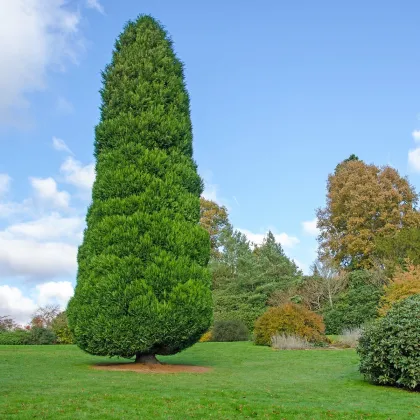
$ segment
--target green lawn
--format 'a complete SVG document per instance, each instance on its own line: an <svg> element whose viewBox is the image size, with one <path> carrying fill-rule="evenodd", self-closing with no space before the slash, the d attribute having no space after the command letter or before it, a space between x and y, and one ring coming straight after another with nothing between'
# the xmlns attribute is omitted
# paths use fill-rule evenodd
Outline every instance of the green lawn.
<svg viewBox="0 0 420 420"><path fill-rule="evenodd" d="M208 373L166 375L94 370L89 366L93 363L110 359L89 356L74 346L0 346L0 419L172 419L207 418L224 419L247 418L297 419L322 419L326 418L355 419L366 418L399 420L420 418L420 395L416 393L371 385L363 381L357 370L358 358L353 350L276 351L263 347L257 347L249 343L202 343L176 356L161 358L167 362L211 366L214 370Z"/></svg>

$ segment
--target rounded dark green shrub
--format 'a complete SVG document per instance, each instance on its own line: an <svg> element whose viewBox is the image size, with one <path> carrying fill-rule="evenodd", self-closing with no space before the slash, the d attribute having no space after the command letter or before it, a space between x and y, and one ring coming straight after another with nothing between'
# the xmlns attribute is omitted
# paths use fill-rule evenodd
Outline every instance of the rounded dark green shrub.
<svg viewBox="0 0 420 420"><path fill-rule="evenodd" d="M91 354L130 357L146 360L149 356L174 354L194 344L210 326L212 315L211 279L207 268L210 252L209 233L199 226L200 200L203 184L192 156L192 130L188 92L185 88L183 66L173 51L172 43L162 26L149 16L142 16L134 22L129 22L116 42L112 60L103 73L101 119L96 129L95 154L97 161L92 204L87 213L87 228L78 255L78 277L74 296L69 303L67 314L70 328L79 347Z"/></svg>
<svg viewBox="0 0 420 420"><path fill-rule="evenodd" d="M245 323L239 320L226 320L224 321L216 321L212 330L212 341L217 342L249 341L249 331Z"/></svg>
<svg viewBox="0 0 420 420"><path fill-rule="evenodd" d="M360 356L360 372L369 380L377 384L398 386L413 389L420 388L420 295L414 295L394 305L387 315L377 320L367 327L359 340L358 352Z"/></svg>

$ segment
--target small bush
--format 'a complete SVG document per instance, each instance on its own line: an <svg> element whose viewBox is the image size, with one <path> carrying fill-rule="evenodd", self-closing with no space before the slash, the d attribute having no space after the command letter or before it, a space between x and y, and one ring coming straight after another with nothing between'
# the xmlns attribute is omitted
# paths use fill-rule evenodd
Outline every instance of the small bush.
<svg viewBox="0 0 420 420"><path fill-rule="evenodd" d="M210 330L208 331L202 335L199 341L200 342L208 342L212 341L212 331Z"/></svg>
<svg viewBox="0 0 420 420"><path fill-rule="evenodd" d="M412 389L420 388L420 293L395 304L384 317L377 320L365 329L359 341L358 352L361 358L360 371L366 378L374 383L379 384L406 387Z"/></svg>
<svg viewBox="0 0 420 420"><path fill-rule="evenodd" d="M244 322L237 320L228 320L224 321L219 321L215 322L212 332L212 341L219 342L246 341L249 340L249 331L247 327Z"/></svg>
<svg viewBox="0 0 420 420"><path fill-rule="evenodd" d="M40 327L33 327L30 331L29 340L28 344L39 345L45 345L54 344L57 342L57 338L55 334L51 329Z"/></svg>
<svg viewBox="0 0 420 420"><path fill-rule="evenodd" d="M356 348L359 342L359 340L362 334L362 329L360 328L355 328L353 329L345 329L342 334L336 342L335 344L338 346L348 348Z"/></svg>
<svg viewBox="0 0 420 420"><path fill-rule="evenodd" d="M276 335L272 337L272 347L276 349L283 350L297 350L311 348L312 344L304 338L295 335L279 334L281 335Z"/></svg>
<svg viewBox="0 0 420 420"><path fill-rule="evenodd" d="M23 345L30 344L30 332L25 330L17 329L18 330L10 331L4 331L0 332L0 345Z"/></svg>
<svg viewBox="0 0 420 420"><path fill-rule="evenodd" d="M317 343L325 342L326 338L324 334L325 327L321 316L300 305L292 303L288 303L278 307L273 307L269 309L256 321L254 335L255 344L260 345L271 345L271 340L273 336L284 333L284 334L293 335L306 339L310 342Z"/></svg>

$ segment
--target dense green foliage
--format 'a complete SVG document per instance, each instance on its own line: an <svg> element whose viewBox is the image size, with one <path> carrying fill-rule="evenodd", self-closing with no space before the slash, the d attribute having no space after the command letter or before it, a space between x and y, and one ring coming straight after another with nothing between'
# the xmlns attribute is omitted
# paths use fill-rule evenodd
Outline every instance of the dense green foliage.
<svg viewBox="0 0 420 420"><path fill-rule="evenodd" d="M383 292L382 286L374 283L371 272L363 270L359 270L349 273L348 280L348 289L334 298L334 302L333 306L326 305L323 311L327 334L341 334L344 330L359 327L363 325L377 316L379 300Z"/></svg>
<svg viewBox="0 0 420 420"><path fill-rule="evenodd" d="M398 231L391 237L380 237L375 239L375 252L378 260L386 267L386 271L388 275L392 276L397 268L400 267L406 268L408 262L415 265L420 265L420 228L405 228Z"/></svg>
<svg viewBox="0 0 420 420"><path fill-rule="evenodd" d="M400 302L396 303L384 317L380 318L366 329L359 341L358 352L361 358L360 371L371 381L378 384L400 386L413 389L420 388L420 295L415 295Z"/></svg>
<svg viewBox="0 0 420 420"><path fill-rule="evenodd" d="M27 344L42 345L55 344L57 341L57 337L53 331L51 329L42 327L33 327L30 331L29 343Z"/></svg>
<svg viewBox="0 0 420 420"><path fill-rule="evenodd" d="M18 329L11 331L4 331L0 332L0 345L37 345L56 344L57 338L53 331L47 328L41 327L34 327L29 330Z"/></svg>
<svg viewBox="0 0 420 420"><path fill-rule="evenodd" d="M211 280L207 267L210 250L209 234L198 224L200 216L200 195L204 187L192 157L192 131L189 107L189 97L184 83L183 66L174 54L171 41L162 26L149 16L142 16L134 22L129 22L115 44L112 61L103 73L101 120L96 129L95 153L97 160L92 204L88 211L84 240L78 255L79 270L75 294L68 307L69 324L78 345L87 352L98 355L130 357L151 354L173 354L193 345L209 327L212 315L210 286Z"/></svg>
<svg viewBox="0 0 420 420"><path fill-rule="evenodd" d="M110 363L108 358L95 357L82 352L75 346L30 346L26 347L0 346L0 419L5 420L20 419L66 420L83 419L95 420L132 419L180 420L191 419L285 419L289 420L330 419L348 420L373 419L413 420L418 417L419 395L390 387L378 387L364 381L357 370L358 357L353 350L338 350L279 351L245 342L230 343L202 343L174 356L160 358L167 363L210 366L213 370L204 374L182 374L166 375L92 370L92 363Z"/></svg>
<svg viewBox="0 0 420 420"><path fill-rule="evenodd" d="M249 340L249 331L245 323L239 320L227 320L223 321L216 321L213 328L211 333L212 341L219 342L224 342L245 341Z"/></svg>
<svg viewBox="0 0 420 420"><path fill-rule="evenodd" d="M272 344L272 337L280 334L293 335L307 340L314 343L326 342L325 331L325 327L321 316L313 312L301 305L288 303L281 306L269 308L255 323L254 338L255 344L269 346Z"/></svg>
<svg viewBox="0 0 420 420"><path fill-rule="evenodd" d="M251 331L256 319L266 310L269 298L277 290L283 290L291 287L300 282L302 275L296 264L286 256L280 244L276 242L274 235L270 231L261 246L252 247L245 235L237 231L230 231L221 239L223 246L223 251L217 259L213 259L211 265L213 280L214 314L215 320L226 320L235 319L243 321Z"/></svg>
<svg viewBox="0 0 420 420"><path fill-rule="evenodd" d="M51 327L53 331L57 337L57 342L60 344L73 344L73 337L68 325L68 322L66 313L65 311L56 316L52 322Z"/></svg>
<svg viewBox="0 0 420 420"><path fill-rule="evenodd" d="M30 336L31 336L30 332L26 330L18 329L19 330L9 331L4 331L0 332L0 345L25 345L30 344Z"/></svg>

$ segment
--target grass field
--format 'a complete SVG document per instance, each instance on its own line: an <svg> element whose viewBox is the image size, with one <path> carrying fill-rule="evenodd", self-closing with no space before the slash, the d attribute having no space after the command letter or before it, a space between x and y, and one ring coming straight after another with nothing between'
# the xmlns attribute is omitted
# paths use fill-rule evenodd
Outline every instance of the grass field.
<svg viewBox="0 0 420 420"><path fill-rule="evenodd" d="M182 373L169 375L93 370L91 364L109 359L89 356L73 346L0 346L0 419L174 419L205 418L224 419L247 418L296 419L359 419L364 418L401 420L420 418L420 394L391 388L373 386L363 381L357 370L358 359L354 350L275 351L268 348L254 346L250 343L202 343L176 356L160 358L166 362L212 366L213 371L201 374Z"/></svg>

